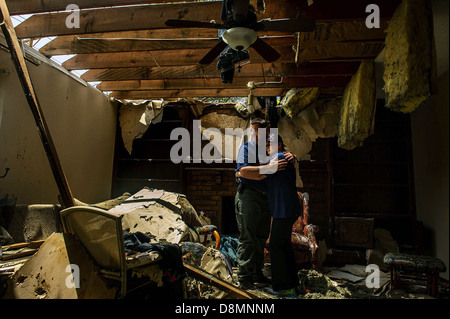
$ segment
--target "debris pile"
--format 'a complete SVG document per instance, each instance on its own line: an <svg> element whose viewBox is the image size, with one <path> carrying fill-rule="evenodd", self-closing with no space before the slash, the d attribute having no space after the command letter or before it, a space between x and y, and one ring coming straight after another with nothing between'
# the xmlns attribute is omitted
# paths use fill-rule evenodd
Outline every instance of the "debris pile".
<svg viewBox="0 0 450 319"><path fill-rule="evenodd" d="M337 282L333 281L329 277L318 271L310 269L312 270L301 270L299 273L300 282L303 289L305 293L304 298L307 299L342 299L350 297L351 295L347 288L340 287Z"/></svg>

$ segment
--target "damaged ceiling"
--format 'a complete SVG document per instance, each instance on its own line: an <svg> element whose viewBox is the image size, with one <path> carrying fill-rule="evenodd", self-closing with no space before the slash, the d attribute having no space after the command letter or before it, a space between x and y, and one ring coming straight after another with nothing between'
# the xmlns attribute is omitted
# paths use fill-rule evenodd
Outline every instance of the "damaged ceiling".
<svg viewBox="0 0 450 319"><path fill-rule="evenodd" d="M66 23L69 14L65 8L74 1L66 0L8 0L7 4L11 15L33 15L15 28L18 38L24 40L55 37L38 51L46 56L75 55L61 65L68 70L88 70L80 77L87 82L101 82L96 87L117 99L131 100L170 99L197 97L243 97L248 95L247 83L251 81L257 84L252 93L256 96L282 96L292 87L320 87L322 95L340 95L358 68L361 61L374 60L384 48L385 32L388 22L400 1L382 1L378 3L380 10L380 28L367 28L365 22L368 15L366 8L370 1L348 0L344 3L330 0L305 1L250 1L257 10L257 19L273 19L294 18L300 15L315 18L317 25L316 31L311 33L259 32L261 37L281 54L281 58L273 63L267 63L250 48L250 62L237 69L232 84L224 84L216 67L218 59L206 66L199 65L199 61L218 41L218 34L216 29L184 28L173 28L165 26L166 19L182 19L209 22L213 20L220 21L222 1L175 2L166 0L143 1L137 0L80 0L76 2L80 10L80 28L67 28Z"/></svg>

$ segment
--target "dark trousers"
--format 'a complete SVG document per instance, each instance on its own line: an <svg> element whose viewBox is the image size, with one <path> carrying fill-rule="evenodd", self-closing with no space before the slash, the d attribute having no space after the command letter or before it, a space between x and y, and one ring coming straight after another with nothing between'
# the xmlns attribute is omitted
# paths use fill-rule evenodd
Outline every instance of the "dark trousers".
<svg viewBox="0 0 450 319"><path fill-rule="evenodd" d="M237 223L240 234L239 236L237 256L238 270L238 281L249 281L253 282L257 274L261 274L264 263L264 248L270 232L270 210L267 201L266 195L262 193L246 187L242 192L237 193L235 199L235 210Z"/></svg>
<svg viewBox="0 0 450 319"><path fill-rule="evenodd" d="M272 284L272 288L275 290L282 290L294 288L299 284L296 265L291 241L292 227L297 218L298 217L292 218L273 218L270 236L270 244L269 242L271 264Z"/></svg>

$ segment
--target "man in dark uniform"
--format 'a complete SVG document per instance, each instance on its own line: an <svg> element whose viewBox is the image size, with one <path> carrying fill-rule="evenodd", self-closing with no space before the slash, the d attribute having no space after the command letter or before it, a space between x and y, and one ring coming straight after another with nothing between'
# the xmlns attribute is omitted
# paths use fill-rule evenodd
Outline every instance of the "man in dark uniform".
<svg viewBox="0 0 450 319"><path fill-rule="evenodd" d="M260 176L260 168L267 169L267 165L261 165L258 153L258 134L264 134L264 144L260 146L265 151L266 121L259 119L254 119L251 123L252 132L250 141L242 145L239 151L236 170L238 178L238 191L235 197L235 206L237 223L240 234L239 239L237 256L238 270L238 278L239 284L242 289L253 289L255 286L262 287L268 283L267 278L263 275L262 270L264 266L264 249L270 230L271 215L266 196L265 180L254 180L255 176ZM287 160L293 159L292 154L288 153L284 159L271 162L279 170L284 170L287 164Z"/></svg>

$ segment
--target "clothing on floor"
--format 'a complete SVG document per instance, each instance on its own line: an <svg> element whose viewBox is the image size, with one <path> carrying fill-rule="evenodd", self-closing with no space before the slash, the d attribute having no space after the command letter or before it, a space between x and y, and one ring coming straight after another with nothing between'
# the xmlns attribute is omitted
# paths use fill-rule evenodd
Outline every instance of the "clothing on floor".
<svg viewBox="0 0 450 319"><path fill-rule="evenodd" d="M159 262L166 279L172 282L183 279L186 275L182 260L181 248L175 244L165 244L165 245L154 243L150 243L150 237L141 232L131 233L124 232L124 239L125 253L136 252L147 252L156 251L160 253L162 257L161 261Z"/></svg>

